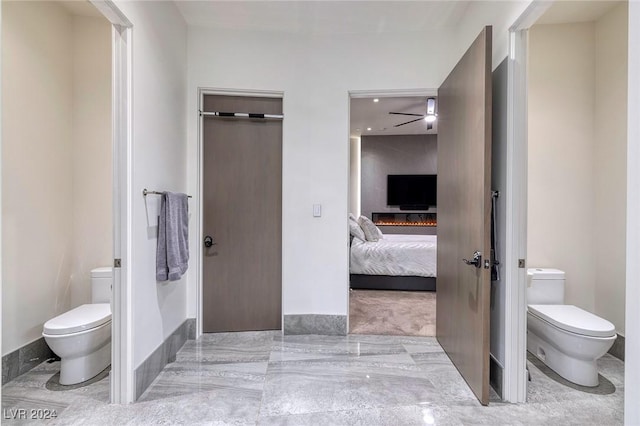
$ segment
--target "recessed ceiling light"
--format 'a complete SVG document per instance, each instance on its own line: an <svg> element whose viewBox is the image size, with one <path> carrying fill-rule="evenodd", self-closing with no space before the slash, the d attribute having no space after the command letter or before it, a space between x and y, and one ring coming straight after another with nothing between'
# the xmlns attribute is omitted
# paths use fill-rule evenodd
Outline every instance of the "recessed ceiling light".
<svg viewBox="0 0 640 426"><path fill-rule="evenodd" d="M373 129L371 127L367 127L367 131L371 131Z"/></svg>
<svg viewBox="0 0 640 426"><path fill-rule="evenodd" d="M423 119L428 123L432 123L436 121L436 115L428 115Z"/></svg>
<svg viewBox="0 0 640 426"><path fill-rule="evenodd" d="M374 98L373 101L375 103L379 102L379 99L378 98Z"/></svg>

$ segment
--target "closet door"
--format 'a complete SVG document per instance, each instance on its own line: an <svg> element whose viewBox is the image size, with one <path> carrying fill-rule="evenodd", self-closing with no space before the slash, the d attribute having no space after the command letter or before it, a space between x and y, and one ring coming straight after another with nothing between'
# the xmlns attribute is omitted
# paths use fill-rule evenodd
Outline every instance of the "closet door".
<svg viewBox="0 0 640 426"><path fill-rule="evenodd" d="M209 117L203 116L203 231L205 238L203 252L203 332L215 332L281 329L282 203L282 120ZM282 100L272 98L205 95L203 111L282 114Z"/></svg>
<svg viewBox="0 0 640 426"><path fill-rule="evenodd" d="M490 256L491 164L491 125L492 97L491 82L492 34L491 27L486 27L457 64L438 91L438 164L447 166L438 168L438 200L437 303L436 334L439 342L481 403L485 405L489 403L489 368L490 268L485 262Z"/></svg>

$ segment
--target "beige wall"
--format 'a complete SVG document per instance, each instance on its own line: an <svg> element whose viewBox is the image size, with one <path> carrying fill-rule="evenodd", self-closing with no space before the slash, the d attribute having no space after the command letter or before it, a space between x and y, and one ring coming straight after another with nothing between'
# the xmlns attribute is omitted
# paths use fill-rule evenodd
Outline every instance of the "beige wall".
<svg viewBox="0 0 640 426"><path fill-rule="evenodd" d="M626 114L626 5L622 4L595 22L585 23L534 26L530 32L529 83L529 153L528 264L532 267L555 267L567 272L565 302L579 306L612 321L619 332L624 333L625 240Z"/></svg>
<svg viewBox="0 0 640 426"><path fill-rule="evenodd" d="M110 33L107 26L107 49L102 45L88 58L75 57L74 51L90 53L87 44L97 36L95 27L78 24L81 18L72 16L58 4L50 2L3 2L2 27L2 140L2 218L3 224L2 250L3 355L41 336L43 323L52 317L88 300L88 293L82 281L92 267L108 263L111 243L111 223L102 219L92 223L86 217L105 207L110 214L109 188L105 199L103 179L110 178L110 108L94 101L106 94L110 100L110 76L102 73L95 79L75 78L89 67L105 65L110 69ZM84 162L105 154L108 165ZM96 193L77 195L98 181ZM92 244L80 246L77 241L98 242L100 249L95 253ZM98 264L88 264L100 258ZM103 86L96 91L94 85Z"/></svg>
<svg viewBox="0 0 640 426"><path fill-rule="evenodd" d="M593 312L595 285L595 235L594 190L595 178L593 173L595 139L593 121L595 102L594 82L595 76L594 24L590 23L533 26L530 33L529 81L528 243L527 254L529 267L555 267L567 272L565 301Z"/></svg>
<svg viewBox="0 0 640 426"><path fill-rule="evenodd" d="M109 266L113 257L112 192L111 96L111 26L105 19L79 16L75 16L73 20L74 41L73 84L73 235L73 251L71 287L71 305L75 306L91 302L90 270L99 266Z"/></svg>
<svg viewBox="0 0 640 426"><path fill-rule="evenodd" d="M596 67L595 150L595 209L596 227L594 225L596 256L595 303L595 313L608 319L614 323L618 332L624 335L625 326L626 212L627 81L627 37L628 17L627 4L623 3L597 21L595 28Z"/></svg>

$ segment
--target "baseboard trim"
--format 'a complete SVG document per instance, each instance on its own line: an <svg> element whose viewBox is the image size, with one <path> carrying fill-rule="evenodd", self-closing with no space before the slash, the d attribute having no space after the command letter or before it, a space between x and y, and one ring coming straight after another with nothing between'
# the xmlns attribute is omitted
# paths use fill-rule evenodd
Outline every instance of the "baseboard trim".
<svg viewBox="0 0 640 426"><path fill-rule="evenodd" d="M137 400L147 389L166 365L175 361L177 353L187 340L193 340L195 337L195 318L188 318L170 335L164 340L152 354L135 369L134 376L136 393L135 400Z"/></svg>
<svg viewBox="0 0 640 426"><path fill-rule="evenodd" d="M342 336L347 335L347 315L326 315L306 314L304 315L284 315L284 322L283 329L285 335L315 334L320 335L338 335Z"/></svg>
<svg viewBox="0 0 640 426"><path fill-rule="evenodd" d="M2 357L2 385L3 385L13 380L17 377L27 372L44 361L55 356L46 343L43 336Z"/></svg>
<svg viewBox="0 0 640 426"><path fill-rule="evenodd" d="M625 337L617 333L617 337L612 346L609 350L608 353L617 358L625 362Z"/></svg>
<svg viewBox="0 0 640 426"><path fill-rule="evenodd" d="M504 370L502 366L495 360L493 356L490 356L490 385L495 391L498 396L503 400L503 384Z"/></svg>

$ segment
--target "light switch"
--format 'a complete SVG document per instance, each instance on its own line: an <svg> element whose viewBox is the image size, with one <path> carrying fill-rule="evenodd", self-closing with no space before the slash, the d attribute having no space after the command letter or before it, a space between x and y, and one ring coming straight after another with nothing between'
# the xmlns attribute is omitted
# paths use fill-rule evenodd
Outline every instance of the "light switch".
<svg viewBox="0 0 640 426"><path fill-rule="evenodd" d="M314 204L313 207L313 217L321 217L322 209L321 204Z"/></svg>

